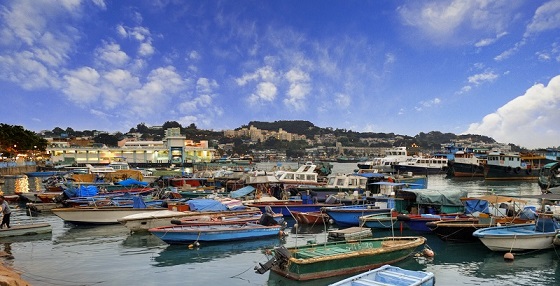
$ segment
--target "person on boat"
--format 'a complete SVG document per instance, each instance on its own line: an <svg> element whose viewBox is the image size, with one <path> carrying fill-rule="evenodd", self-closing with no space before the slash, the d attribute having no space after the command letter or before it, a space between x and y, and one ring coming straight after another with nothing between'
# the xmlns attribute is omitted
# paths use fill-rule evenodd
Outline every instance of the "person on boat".
<svg viewBox="0 0 560 286"><path fill-rule="evenodd" d="M263 213L259 220L259 224L266 226L268 226L277 225L278 223L274 218L274 214L275 214L270 206L266 206L265 209L265 213Z"/></svg>
<svg viewBox="0 0 560 286"><path fill-rule="evenodd" d="M2 215L2 221L0 225L0 228L3 228L5 225L7 228L11 228L10 225L10 220L11 210L3 195L0 195L0 207Z"/></svg>

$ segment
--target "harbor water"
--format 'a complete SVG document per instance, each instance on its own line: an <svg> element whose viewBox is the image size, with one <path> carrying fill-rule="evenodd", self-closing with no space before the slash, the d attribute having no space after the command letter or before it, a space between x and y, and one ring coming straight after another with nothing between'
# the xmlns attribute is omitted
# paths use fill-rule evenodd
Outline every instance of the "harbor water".
<svg viewBox="0 0 560 286"><path fill-rule="evenodd" d="M326 241L326 231L338 228L336 225L297 226L289 219L288 237L274 237L257 241L231 242L219 244L201 244L199 248L167 245L151 234L132 234L122 225L94 226L78 226L65 223L53 214L43 213L34 217L27 216L24 209L13 208L12 225L34 222L49 222L53 227L52 234L0 239L0 250L12 255L7 263L22 273L22 277L34 285L260 285L327 285L345 277L299 283L268 272L263 275L254 273L255 266L268 260L264 250L281 245L291 246ZM421 234L428 239L427 244L435 253L434 258L410 257L394 265L407 269L434 272L437 285L560 285L560 249L517 254L513 262L504 262L503 253L489 251L481 242L467 244L444 242L432 234ZM430 175L427 188L440 190L457 189L467 190L472 197L491 192L500 195L522 195L539 194L540 190L536 182L490 182L483 179L448 179L443 175ZM33 179L21 178L5 178L5 182L0 188L6 194L13 193L14 188L40 189L40 183ZM356 168L356 163L333 163L333 173L348 173ZM378 237L394 235L419 235L406 230L396 229L392 231L375 231L374 236ZM271 169L276 163L257 165L262 169Z"/></svg>

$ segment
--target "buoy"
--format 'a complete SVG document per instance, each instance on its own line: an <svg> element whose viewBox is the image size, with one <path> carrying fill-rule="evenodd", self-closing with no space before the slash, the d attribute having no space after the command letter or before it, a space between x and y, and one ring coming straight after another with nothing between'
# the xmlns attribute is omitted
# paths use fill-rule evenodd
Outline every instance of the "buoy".
<svg viewBox="0 0 560 286"><path fill-rule="evenodd" d="M329 219L329 224L334 224L334 220L333 219Z"/></svg>
<svg viewBox="0 0 560 286"><path fill-rule="evenodd" d="M434 252L430 249L426 249L428 248L424 249L423 252L424 256L428 257L432 257L434 256Z"/></svg>
<svg viewBox="0 0 560 286"><path fill-rule="evenodd" d="M513 253L509 252L507 253L505 253L504 256L504 260L507 261L512 261L514 260L514 256Z"/></svg>
<svg viewBox="0 0 560 286"><path fill-rule="evenodd" d="M294 228L296 228L296 230L299 226L299 225L297 222L295 225L294 223Z"/></svg>
<svg viewBox="0 0 560 286"><path fill-rule="evenodd" d="M193 249L194 245L193 244L189 244L188 247L189 249Z"/></svg>
<svg viewBox="0 0 560 286"><path fill-rule="evenodd" d="M197 241L195 241L194 244L194 246L199 247L200 245L201 244Z"/></svg>

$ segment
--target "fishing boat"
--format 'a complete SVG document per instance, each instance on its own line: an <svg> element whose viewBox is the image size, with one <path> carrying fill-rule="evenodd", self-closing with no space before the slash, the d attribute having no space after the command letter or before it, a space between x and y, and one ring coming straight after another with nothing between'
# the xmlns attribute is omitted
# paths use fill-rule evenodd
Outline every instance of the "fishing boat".
<svg viewBox="0 0 560 286"><path fill-rule="evenodd" d="M47 233L52 233L52 226L47 223L33 223L31 224L14 225L9 228L4 228L0 229L0 237L11 237L16 236L31 235Z"/></svg>
<svg viewBox="0 0 560 286"><path fill-rule="evenodd" d="M345 279L329 285L330 286L345 286L378 285L405 286L431 286L435 285L435 276L432 272L416 271L409 270L394 266L389 265L385 265Z"/></svg>
<svg viewBox="0 0 560 286"><path fill-rule="evenodd" d="M488 157L484 172L486 180L538 180L540 169L551 161L544 156L526 153L502 153L504 152L493 151L488 154Z"/></svg>
<svg viewBox="0 0 560 286"><path fill-rule="evenodd" d="M153 212L161 210L161 208L144 208L122 207L116 207L112 206L104 207L87 207L82 207L55 208L50 210L56 215L66 222L77 224L117 224L119 223L118 219L129 215L148 212Z"/></svg>
<svg viewBox="0 0 560 286"><path fill-rule="evenodd" d="M283 247L275 248L273 257L266 263L255 267L256 272L262 274L270 270L284 277L299 281L355 274L385 265L398 262L413 254L415 250L426 242L426 237L385 237L351 241L330 242L318 244L308 244L304 246L287 248Z"/></svg>
<svg viewBox="0 0 560 286"><path fill-rule="evenodd" d="M541 168L539 172L538 183L541 188L545 192L552 188L560 186L560 162L555 162L553 163L549 163L545 165Z"/></svg>
<svg viewBox="0 0 560 286"><path fill-rule="evenodd" d="M487 160L486 155L477 154L473 152L457 151L454 156L454 159L449 161L447 171L447 176L452 177L484 177L484 167Z"/></svg>
<svg viewBox="0 0 560 286"><path fill-rule="evenodd" d="M69 172L59 171L39 171L35 172L27 172L24 174L28 177L48 177L57 176L61 176L68 173Z"/></svg>
<svg viewBox="0 0 560 286"><path fill-rule="evenodd" d="M168 244L183 244L198 241L214 242L240 240L256 239L271 236L278 236L282 230L282 226L278 225L270 226L265 226L254 223L244 223L240 224L221 224L215 225L203 224L181 225L174 225L148 229L153 234Z"/></svg>
<svg viewBox="0 0 560 286"><path fill-rule="evenodd" d="M278 181L286 186L308 185L324 185L324 183L319 181L319 174L317 170L318 166L310 162L306 162L305 164L300 166L296 171L278 171L276 174Z"/></svg>
<svg viewBox="0 0 560 286"><path fill-rule="evenodd" d="M536 223L528 224L522 224L492 227L476 230L472 235L479 238L482 243L492 251L517 252L548 249L554 246L553 242L558 233L560 226L552 217L542 216L537 219Z"/></svg>
<svg viewBox="0 0 560 286"><path fill-rule="evenodd" d="M382 208L375 204L365 204L363 205L357 205L343 206L331 207L325 208L325 212L329 215L337 225L343 227L356 226L360 226L360 217L372 214L377 214L391 212L391 209L386 208Z"/></svg>
<svg viewBox="0 0 560 286"><path fill-rule="evenodd" d="M265 209L268 205L274 213L280 213L287 217L291 217L291 212L295 211L298 212L318 212L325 208L339 206L342 204L313 203L307 200L299 200L275 200L255 202L249 203L245 205L249 207L254 207L259 209L263 212L265 212Z"/></svg>
<svg viewBox="0 0 560 286"><path fill-rule="evenodd" d="M307 212L291 211L292 216L293 216L298 223L305 224L309 224L313 225L320 224L325 224L329 222L329 217L326 213L321 211L311 212Z"/></svg>
<svg viewBox="0 0 560 286"><path fill-rule="evenodd" d="M388 212L386 213L373 214L359 217L360 226L364 226L369 228L380 229L390 229L396 226L398 222L396 212Z"/></svg>

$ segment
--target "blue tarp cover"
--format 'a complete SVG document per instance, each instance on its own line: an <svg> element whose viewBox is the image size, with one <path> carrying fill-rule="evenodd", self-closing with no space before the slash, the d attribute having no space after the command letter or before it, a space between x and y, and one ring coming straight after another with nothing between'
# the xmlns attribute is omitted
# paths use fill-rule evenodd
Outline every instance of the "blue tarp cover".
<svg viewBox="0 0 560 286"><path fill-rule="evenodd" d="M490 213L488 201L482 200L468 200L464 202L465 208L465 213L467 214L471 214L477 212L486 213Z"/></svg>
<svg viewBox="0 0 560 286"><path fill-rule="evenodd" d="M74 192L70 191L70 194L67 191L67 195L69 195L69 197L88 197L94 196L98 194L98 189L96 186L92 185L86 186L87 185L82 185L78 188L74 189L76 191Z"/></svg>
<svg viewBox="0 0 560 286"><path fill-rule="evenodd" d="M149 183L140 181L130 178L123 180L119 182L117 182L118 185L125 186L131 186L136 185L145 186L149 185L147 184Z"/></svg>
<svg viewBox="0 0 560 286"><path fill-rule="evenodd" d="M359 174L356 174L356 175L368 178L382 178L386 176L386 175L379 173L363 173Z"/></svg>
<svg viewBox="0 0 560 286"><path fill-rule="evenodd" d="M414 193L416 196L416 204L433 205L458 206L463 206L462 198L467 196L467 191L457 190L440 190L418 189L406 189L402 191Z"/></svg>
<svg viewBox="0 0 560 286"><path fill-rule="evenodd" d="M255 190L255 188L251 186L246 186L230 193L230 197L233 198L237 198L242 197L247 195Z"/></svg>
<svg viewBox="0 0 560 286"><path fill-rule="evenodd" d="M134 196L133 199L133 208L147 208L147 206L143 200L140 196Z"/></svg>
<svg viewBox="0 0 560 286"><path fill-rule="evenodd" d="M215 200L209 199L193 199L195 200L190 200L187 202L191 211L226 211L227 207L220 202Z"/></svg>

